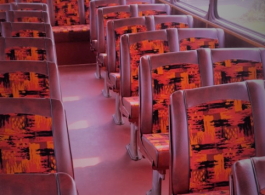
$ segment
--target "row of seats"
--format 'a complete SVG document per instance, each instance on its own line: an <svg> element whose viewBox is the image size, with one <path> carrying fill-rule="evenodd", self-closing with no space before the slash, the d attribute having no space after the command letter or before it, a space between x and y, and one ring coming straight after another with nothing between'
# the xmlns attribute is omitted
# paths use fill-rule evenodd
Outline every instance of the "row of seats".
<svg viewBox="0 0 265 195"><path fill-rule="evenodd" d="M1 110L0 116L1 120L0 131L1 136L0 149L0 185L1 193L9 195L14 194L42 194L40 195L63 194L76 195L77 192L74 181L74 172L72 162L72 157L67 124L64 107L61 101L62 99L56 55L53 35L50 23L28 23L4 22L0 24L1 29L0 48L0 100ZM25 13L33 11L15 11ZM34 11L34 13L40 13L43 11Z"/></svg>
<svg viewBox="0 0 265 195"><path fill-rule="evenodd" d="M128 152L133 160L138 160L142 155L148 158L152 164L153 172L153 181L152 188L147 194L161 194L161 179L165 176L166 169L170 168L170 191L174 194L185 194L189 193L202 194L229 194L229 184L228 180L232 164L238 160L255 156L263 156L261 140L253 145L253 120L258 124L262 121L259 112L259 108L264 106L264 83L257 81L238 83L245 80L264 79L265 49L236 48L216 49L224 47L224 32L220 29L176 29L180 27L192 27L192 19L188 19L183 16L181 20L175 22L182 25L172 26L172 16L162 16L140 17L110 20L103 15L110 10L115 10L116 15L127 7L115 6L115 7L98 9L97 25L98 29L98 41L104 55L104 41L106 45L105 49L107 70L103 94L108 97L110 88L120 94L116 96L116 112L113 118L117 124L123 124L122 116L127 117L131 123L131 142L127 147ZM154 29L156 23L154 18L161 18L160 28L163 24L165 30ZM263 125L255 127L256 136L264 137L265 134L261 132ZM151 20L154 27L147 32L147 20ZM251 102L259 102L259 105L253 104L253 119L251 114ZM255 153L253 148L257 148L261 152ZM218 84L235 83L235 84L220 85ZM253 90L253 95L247 92Z"/></svg>

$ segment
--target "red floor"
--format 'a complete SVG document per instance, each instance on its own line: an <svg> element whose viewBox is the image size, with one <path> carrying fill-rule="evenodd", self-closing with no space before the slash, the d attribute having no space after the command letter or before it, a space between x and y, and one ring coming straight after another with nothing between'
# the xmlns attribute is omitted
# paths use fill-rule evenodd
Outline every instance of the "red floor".
<svg viewBox="0 0 265 195"><path fill-rule="evenodd" d="M100 93L103 88L104 79L98 80L94 77L95 66L65 66L59 68L63 100L67 115L74 166L76 184L80 195L144 195L151 187L152 172L151 165L148 160L144 159L137 161L132 161L126 151L125 146L129 143L130 137L130 132L129 123L126 121L125 125L115 125L112 119L115 104L114 93L111 98L106 98ZM168 174L163 182L163 195L168 195Z"/></svg>

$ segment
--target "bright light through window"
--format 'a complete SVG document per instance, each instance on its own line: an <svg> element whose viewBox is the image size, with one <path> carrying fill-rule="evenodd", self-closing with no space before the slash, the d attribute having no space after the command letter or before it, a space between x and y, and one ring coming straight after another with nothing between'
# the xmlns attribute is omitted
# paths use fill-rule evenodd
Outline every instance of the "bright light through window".
<svg viewBox="0 0 265 195"><path fill-rule="evenodd" d="M265 1L263 0L218 0L218 6L217 4L218 14L220 17L229 21L250 29L265 35Z"/></svg>

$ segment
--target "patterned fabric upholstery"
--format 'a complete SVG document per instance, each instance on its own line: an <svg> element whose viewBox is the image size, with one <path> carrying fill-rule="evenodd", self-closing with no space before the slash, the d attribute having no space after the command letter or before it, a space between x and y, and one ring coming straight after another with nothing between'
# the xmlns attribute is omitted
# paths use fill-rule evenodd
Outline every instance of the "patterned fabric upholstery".
<svg viewBox="0 0 265 195"><path fill-rule="evenodd" d="M139 87L138 78L138 70L140 59L140 57L147 55L163 53L165 53L169 52L168 42L167 41L155 40L147 40L143 41L130 45L130 52L131 76L131 96L138 96L138 85Z"/></svg>
<svg viewBox="0 0 265 195"><path fill-rule="evenodd" d="M36 60L41 61L46 60L46 50L34 47L16 47L12 48L6 48L5 51L6 56L6 60Z"/></svg>
<svg viewBox="0 0 265 195"><path fill-rule="evenodd" d="M42 98L46 97L48 98L50 97L49 88L49 81L48 76L32 72L14 72L10 73L0 74L0 97L25 97L30 98L28 97L37 98Z"/></svg>
<svg viewBox="0 0 265 195"><path fill-rule="evenodd" d="M104 15L103 18L104 16L104 25L105 37L106 35L106 30L107 22L110 20L119 19L130 18L131 16L129 12L112 12L114 13L109 13Z"/></svg>
<svg viewBox="0 0 265 195"><path fill-rule="evenodd" d="M13 37L46 37L46 33L45 32L41 32L34 30L21 30L19 31L13 31L11 35Z"/></svg>
<svg viewBox="0 0 265 195"><path fill-rule="evenodd" d="M89 31L90 27L89 29L89 25L72 25L70 26L53 26L52 28L54 33L62 33L77 32L85 32Z"/></svg>
<svg viewBox="0 0 265 195"><path fill-rule="evenodd" d="M152 70L153 100L153 133L164 133L169 131L169 120L168 122L169 115L168 111L170 96L174 91L185 89L190 89L202 86L201 85L200 73L198 64L175 64L177 65L166 66L160 67L156 69Z"/></svg>
<svg viewBox="0 0 265 195"><path fill-rule="evenodd" d="M262 63L244 60L232 59L231 59L221 62L217 62L213 64L214 70L214 83L216 84L220 84L236 82L255 79L264 79L263 71L262 67Z"/></svg>
<svg viewBox="0 0 265 195"><path fill-rule="evenodd" d="M220 191L213 191L198 193L184 194L182 195L229 195L229 193L230 195L229 190L222 190Z"/></svg>
<svg viewBox="0 0 265 195"><path fill-rule="evenodd" d="M30 3L46 3L47 5L47 0L21 0L21 2Z"/></svg>
<svg viewBox="0 0 265 195"><path fill-rule="evenodd" d="M169 134L167 133L160 133L156 134L143 134L143 138L144 136L157 150L158 151L168 151L169 149Z"/></svg>
<svg viewBox="0 0 265 195"><path fill-rule="evenodd" d="M255 156L255 146L252 113L251 105L248 101L234 100L219 100L187 109L187 114L189 127L190 157L190 192L199 192L215 190L229 190L229 175L231 171L232 164L236 161Z"/></svg>
<svg viewBox="0 0 265 195"><path fill-rule="evenodd" d="M49 173L56 172L56 165L55 160L53 140L52 125L52 120L50 117L46 117L37 115L23 114L1 114L0 117L0 173L8 174L21 173Z"/></svg>
<svg viewBox="0 0 265 195"><path fill-rule="evenodd" d="M24 22L39 23L43 23L44 22L43 18L33 17L25 17L21 18L16 18L15 17L14 22Z"/></svg>
<svg viewBox="0 0 265 195"><path fill-rule="evenodd" d="M119 65L120 52L119 48L120 44L120 38L123 34L132 33L143 32L147 31L147 30L146 26L140 25L134 25L130 26L126 26L115 29L116 48L116 72L119 72L119 68L120 64Z"/></svg>
<svg viewBox="0 0 265 195"><path fill-rule="evenodd" d="M163 11L149 10L146 11L139 11L139 17L142 16L159 15L167 15L167 12Z"/></svg>
<svg viewBox="0 0 265 195"><path fill-rule="evenodd" d="M90 23L89 19L90 15L89 9L90 5L90 0L86 0L84 1L85 13L85 20L86 24L89 24Z"/></svg>
<svg viewBox="0 0 265 195"><path fill-rule="evenodd" d="M78 4L76 0L55 0L53 1L55 16L55 26L66 26L80 24L80 22Z"/></svg>
<svg viewBox="0 0 265 195"><path fill-rule="evenodd" d="M194 38L187 38L180 41L180 51L193 50L195 50L199 48L218 48L218 39L202 38L195 37L197 38L192 37Z"/></svg>
<svg viewBox="0 0 265 195"><path fill-rule="evenodd" d="M188 25L184 23L170 22L166 22L164 23L156 24L155 29L158 30L172 28L188 28Z"/></svg>

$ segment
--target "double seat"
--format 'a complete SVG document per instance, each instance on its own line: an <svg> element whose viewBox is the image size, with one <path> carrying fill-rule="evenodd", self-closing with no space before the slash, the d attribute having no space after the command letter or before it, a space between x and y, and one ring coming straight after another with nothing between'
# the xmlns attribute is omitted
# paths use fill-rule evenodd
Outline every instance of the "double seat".
<svg viewBox="0 0 265 195"><path fill-rule="evenodd" d="M9 15L21 17L22 16L26 18L26 22L22 20L10 20L9 16L7 22L1 22L0 53L0 99L1 111L0 116L1 120L0 131L1 136L0 145L1 166L0 171L0 176L1 182L0 186L1 192L8 195L15 194L60 194L65 193L71 195L77 195L74 179L74 174L69 136L65 111L61 101L62 99L54 40L50 23L33 21L29 18L33 16L41 16L43 11L22 10L4 12Z"/></svg>

